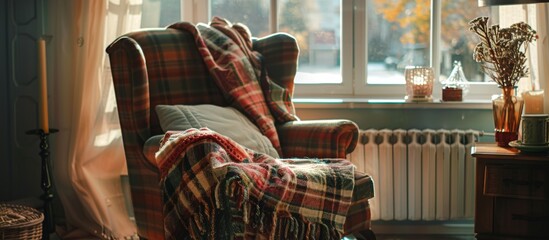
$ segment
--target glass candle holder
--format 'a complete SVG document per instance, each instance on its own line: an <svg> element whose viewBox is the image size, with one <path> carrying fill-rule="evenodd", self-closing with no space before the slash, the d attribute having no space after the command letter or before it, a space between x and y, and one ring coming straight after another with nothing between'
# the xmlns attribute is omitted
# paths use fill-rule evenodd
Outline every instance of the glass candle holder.
<svg viewBox="0 0 549 240"><path fill-rule="evenodd" d="M431 67L415 66L407 66L405 69L406 91L406 95L405 99L408 101L432 101L432 96L434 77L433 69Z"/></svg>

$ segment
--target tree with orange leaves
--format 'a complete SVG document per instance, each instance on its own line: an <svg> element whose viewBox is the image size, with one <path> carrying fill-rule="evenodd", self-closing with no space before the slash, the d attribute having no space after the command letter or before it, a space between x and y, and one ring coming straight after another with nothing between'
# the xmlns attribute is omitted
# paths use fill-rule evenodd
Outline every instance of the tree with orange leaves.
<svg viewBox="0 0 549 240"><path fill-rule="evenodd" d="M405 30L400 38L401 43L405 44L428 43L429 41L430 11L430 0L373 0L376 6L377 12L381 13L388 22L395 23L392 28L396 30L399 29Z"/></svg>

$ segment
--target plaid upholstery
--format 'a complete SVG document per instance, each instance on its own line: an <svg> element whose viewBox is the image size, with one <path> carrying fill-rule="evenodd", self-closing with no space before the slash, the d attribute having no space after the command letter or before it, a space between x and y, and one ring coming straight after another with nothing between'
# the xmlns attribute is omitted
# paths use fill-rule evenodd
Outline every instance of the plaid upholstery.
<svg viewBox="0 0 549 240"><path fill-rule="evenodd" d="M143 149L145 142L153 136L163 134L153 107L160 104L183 104L192 105L201 104L230 105L210 74L197 49L192 35L188 32L168 28L164 29L149 29L129 33L116 39L107 49L110 59L120 121L123 137L135 215L140 237L151 239L164 239L161 192L159 185L160 178L157 168L147 161ZM343 152L350 153L356 144L357 128L353 129L347 120L340 130L338 124L330 122L311 123L309 127L301 128L308 121L282 122L275 116L278 121L277 131L281 141L282 151L290 156L317 157L336 156L340 158ZM287 57L291 59L298 55L295 40L286 34L276 34L265 38L254 40L253 44L262 54L273 83L286 90L287 97L282 97L286 111L293 115L293 106L289 100L293 91L293 75L295 74L296 62L292 60L283 60ZM330 143L321 143L322 138ZM275 39L279 39L281 43L277 44ZM294 128L299 130L293 134ZM326 127L330 130L320 130ZM313 140L318 143L308 143ZM275 114L270 105L273 116ZM298 144L292 148L291 144Z"/></svg>
<svg viewBox="0 0 549 240"><path fill-rule="evenodd" d="M356 146L358 138L358 127L354 122L346 120L311 120L309 121L292 121L281 125L277 128L280 138L284 157L310 157L312 156L320 158L345 158L347 154L353 151Z"/></svg>
<svg viewBox="0 0 549 240"><path fill-rule="evenodd" d="M366 174L361 172L355 171L355 187L353 192L352 201L351 205L347 212L345 225L344 226L345 232L345 236L353 233L358 233L364 230L371 228L371 213L369 204L368 199L373 198L374 196L374 190L372 184L372 179Z"/></svg>
<svg viewBox="0 0 549 240"><path fill-rule="evenodd" d="M291 100L294 89L294 80L297 70L297 64L299 52L296 39L290 35L282 33L278 33L259 39L254 39L253 44L253 49L262 53L262 61L266 74L262 76L261 82L264 93L273 115L278 122L281 123L296 120L294 105Z"/></svg>

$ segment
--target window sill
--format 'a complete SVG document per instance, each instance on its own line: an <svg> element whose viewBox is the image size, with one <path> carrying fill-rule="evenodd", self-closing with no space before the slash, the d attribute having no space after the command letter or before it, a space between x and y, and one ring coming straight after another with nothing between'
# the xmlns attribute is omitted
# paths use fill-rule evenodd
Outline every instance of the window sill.
<svg viewBox="0 0 549 240"><path fill-rule="evenodd" d="M482 109L480 110L492 109L492 105L491 100L466 100L458 102L444 102L439 99L434 99L430 102L407 102L403 99L371 99L363 98L359 99L355 98L294 98L293 102L296 108L316 108L331 109L336 108L359 109L417 109Z"/></svg>

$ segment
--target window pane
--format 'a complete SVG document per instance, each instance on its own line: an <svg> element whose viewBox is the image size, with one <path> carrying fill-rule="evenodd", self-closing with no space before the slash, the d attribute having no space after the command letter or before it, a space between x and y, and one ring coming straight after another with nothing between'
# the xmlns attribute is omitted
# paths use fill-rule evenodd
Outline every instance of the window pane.
<svg viewBox="0 0 549 240"><path fill-rule="evenodd" d="M144 28L165 27L175 22L180 21L181 17L181 9L180 0L143 0L142 9L141 27ZM136 9L128 9L131 11L136 11Z"/></svg>
<svg viewBox="0 0 549 240"><path fill-rule="evenodd" d="M249 28L253 36L258 37L262 37L270 34L269 26L270 2L269 0L260 0L262 1L254 0L211 0L211 15L221 17L226 19L233 23L243 23Z"/></svg>
<svg viewBox="0 0 549 240"><path fill-rule="evenodd" d="M476 35L469 30L469 22L475 18L481 16L490 16L490 7L477 7L477 0L442 0L441 39L441 65L440 76L442 80L448 77L452 70L454 61L460 61L465 75L468 81L475 82L481 82L490 81L482 72L480 64L474 61L473 56L473 51L477 43L480 41ZM491 24L497 24L497 19L490 18Z"/></svg>
<svg viewBox="0 0 549 240"><path fill-rule="evenodd" d="M367 23L368 21L367 31L368 51L367 82L370 84L404 84L403 72L405 67L409 65L420 66L428 66L430 61L429 55L430 37L430 0L367 0Z"/></svg>
<svg viewBox="0 0 549 240"><path fill-rule="evenodd" d="M296 83L310 84L327 83L341 83L342 78L340 69L341 63L340 59L341 45L341 1L331 0L280 0L278 3L278 30L282 32L286 32L297 38L300 49L299 64L298 73L296 77Z"/></svg>

